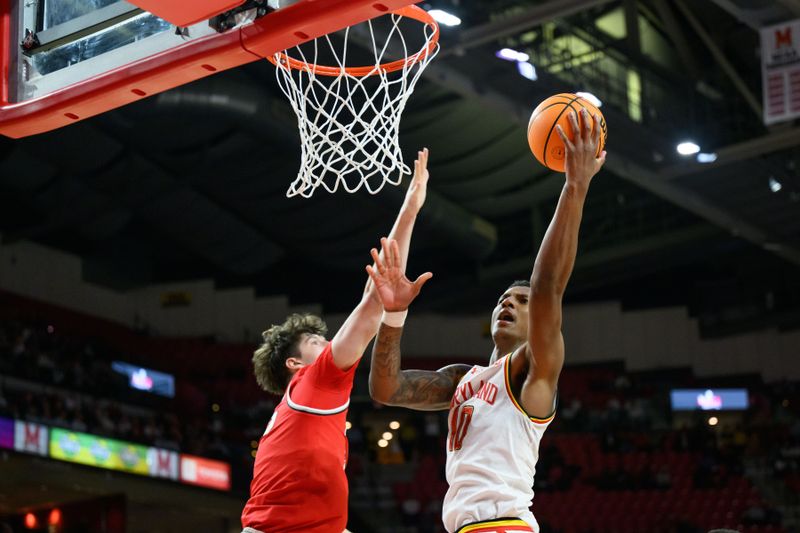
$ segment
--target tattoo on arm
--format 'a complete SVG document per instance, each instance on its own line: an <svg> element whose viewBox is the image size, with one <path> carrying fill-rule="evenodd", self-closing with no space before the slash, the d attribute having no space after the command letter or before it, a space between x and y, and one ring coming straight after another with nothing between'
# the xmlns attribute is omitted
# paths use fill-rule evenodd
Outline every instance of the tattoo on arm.
<svg viewBox="0 0 800 533"><path fill-rule="evenodd" d="M396 378L400 370L400 339L402 335L402 328L394 328L381 323L379 329L373 350L372 365L371 371L375 372L378 377L385 379L389 379Z"/></svg>
<svg viewBox="0 0 800 533"><path fill-rule="evenodd" d="M438 371L410 370L403 371L400 376L400 385L392 397L392 402L422 410L440 410L449 408L450 403L460 379L467 370L455 369L447 367ZM464 365L468 371L468 366Z"/></svg>
<svg viewBox="0 0 800 533"><path fill-rule="evenodd" d="M381 324L373 349L372 366L371 370L380 382L394 382L395 387L386 403L390 405L402 406L422 410L439 410L448 408L457 385L462 376L470 369L470 365L451 365L437 371L415 370L401 370L400 339L402 335L402 328L395 328Z"/></svg>

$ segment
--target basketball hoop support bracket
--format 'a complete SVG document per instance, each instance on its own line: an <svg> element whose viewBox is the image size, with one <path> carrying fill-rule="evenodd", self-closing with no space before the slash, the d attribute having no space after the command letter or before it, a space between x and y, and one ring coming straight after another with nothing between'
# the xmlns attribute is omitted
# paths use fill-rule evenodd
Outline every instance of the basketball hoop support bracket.
<svg viewBox="0 0 800 533"><path fill-rule="evenodd" d="M290 48L340 29L357 24L414 3L407 0L386 0L363 2L353 2L353 0L306 0L278 10L269 16L269 25L254 24L241 29L244 49L265 59L279 51ZM276 27L291 29L283 33L274 31Z"/></svg>

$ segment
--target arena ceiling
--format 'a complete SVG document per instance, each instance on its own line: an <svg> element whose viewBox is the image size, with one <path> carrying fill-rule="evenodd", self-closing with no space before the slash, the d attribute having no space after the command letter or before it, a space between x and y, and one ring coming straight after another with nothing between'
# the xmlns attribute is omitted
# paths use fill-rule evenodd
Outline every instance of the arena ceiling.
<svg viewBox="0 0 800 533"><path fill-rule="evenodd" d="M442 53L429 68L404 114L400 137L409 160L423 145L431 149L429 198L415 233L410 270L436 273L417 307L452 313L486 310L510 280L529 277L534 254L552 213L564 178L537 165L526 145L525 126L532 107L551 93L585 90L600 96L609 128L608 165L592 186L585 212L578 263L568 296L572 302L615 298L627 306L688 305L709 336L763 326L798 327L800 317L800 125L788 123L766 128L761 119L761 79L758 26L800 17L800 0L610 0L491 1L436 0L430 4L462 16L461 26L443 29ZM252 285L262 294L287 294L293 303L320 302L331 312L351 308L363 283L369 248L389 229L404 191L391 187L376 195L317 192L311 199L287 199L284 192L296 173L299 154L296 123L266 61L229 71L50 133L20 140L0 139L0 233L5 244L28 239L81 255L86 279L121 290L163 281L213 277L221 287ZM714 164L700 164L675 154L675 144L689 135L718 157ZM504 46L528 53L538 75L535 82L521 77L515 65L494 55Z"/></svg>

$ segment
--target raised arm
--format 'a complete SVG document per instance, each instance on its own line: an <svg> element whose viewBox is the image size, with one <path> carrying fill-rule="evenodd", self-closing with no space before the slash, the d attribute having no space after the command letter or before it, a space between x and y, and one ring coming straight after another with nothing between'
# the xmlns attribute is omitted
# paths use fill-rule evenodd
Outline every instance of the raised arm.
<svg viewBox="0 0 800 533"><path fill-rule="evenodd" d="M552 411L557 382L564 362L564 342L561 330L562 322L562 299L574 266L577 250L579 229L585 200L592 177L599 171L605 160L606 153L597 154L601 132L600 119L596 115L593 119L584 108L581 113L579 127L577 115L570 113L569 118L573 133L573 140L569 139L558 125L556 129L566 146L566 182L562 190L556 210L543 240L535 262L531 278L531 296L529 300L529 317L528 340L525 350L528 361L528 375L522 389L521 400L523 406L530 415L540 417L549 415Z"/></svg>
<svg viewBox="0 0 800 533"><path fill-rule="evenodd" d="M415 162L414 174L399 212L388 238L397 241L400 253L400 260L401 268L405 271L410 248L410 243L416 219L425 201L427 194L427 185L429 178L429 173L427 168L429 153L428 148L424 149L418 152ZM369 277L365 291L369 291L372 286L372 281ZM378 305L382 310L379 300L375 298Z"/></svg>
<svg viewBox="0 0 800 533"><path fill-rule="evenodd" d="M403 264L399 257L397 243L383 238L383 257L379 256L376 250L371 250L376 265L367 268L385 310L383 322L380 326L373 349L369 380L370 393L373 399L386 405L401 406L421 410L434 410L447 409L458 382L470 367L466 365L451 365L436 371L414 370L401 370L400 357L400 344L405 316L409 305L419 293L422 286L433 274L424 273L413 283L406 278Z"/></svg>
<svg viewBox="0 0 800 533"><path fill-rule="evenodd" d="M368 279L362 299L333 338L332 352L334 364L343 369L349 368L361 358L365 349L377 332L382 311L382 306L374 290L372 281ZM417 216L425 201L429 176L427 168L428 150L419 151L412 180L389 237L397 240L401 263L405 267L409 251L411 238Z"/></svg>

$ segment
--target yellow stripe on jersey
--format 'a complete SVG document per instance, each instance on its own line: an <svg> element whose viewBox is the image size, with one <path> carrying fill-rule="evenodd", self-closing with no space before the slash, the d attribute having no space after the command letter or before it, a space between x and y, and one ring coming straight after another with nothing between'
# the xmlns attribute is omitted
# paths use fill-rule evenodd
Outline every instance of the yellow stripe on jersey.
<svg viewBox="0 0 800 533"><path fill-rule="evenodd" d="M539 418L529 415L520 404L515 397L511 385L511 360L513 353L508 355L505 364L505 380L506 388L513 404L527 417L533 422L539 424L545 424L550 422L554 418L556 410L554 409L553 413L546 418Z"/></svg>
<svg viewBox="0 0 800 533"><path fill-rule="evenodd" d="M494 528L511 527L523 527L530 530L530 526L525 521L518 519L501 519L497 520L493 520L485 521L464 526L457 531L457 533L472 533Z"/></svg>

